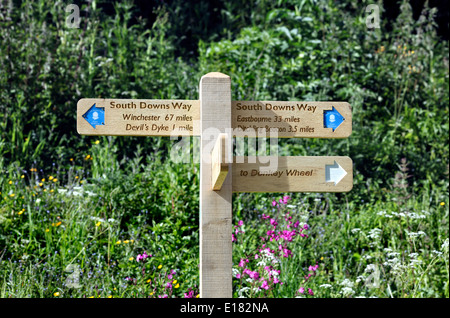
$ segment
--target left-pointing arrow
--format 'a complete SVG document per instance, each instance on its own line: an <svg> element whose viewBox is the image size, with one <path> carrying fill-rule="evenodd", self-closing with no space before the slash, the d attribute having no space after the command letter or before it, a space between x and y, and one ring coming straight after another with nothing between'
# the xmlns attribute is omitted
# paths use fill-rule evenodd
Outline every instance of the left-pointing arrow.
<svg viewBox="0 0 450 318"><path fill-rule="evenodd" d="M334 182L334 185L337 185L344 177L347 173L335 160L333 165L326 165L325 168L325 172L326 182Z"/></svg>
<svg viewBox="0 0 450 318"><path fill-rule="evenodd" d="M94 105L84 114L83 113L83 117L95 130L97 125L105 125L105 112L104 108L98 107L96 107L96 104L92 104Z"/></svg>

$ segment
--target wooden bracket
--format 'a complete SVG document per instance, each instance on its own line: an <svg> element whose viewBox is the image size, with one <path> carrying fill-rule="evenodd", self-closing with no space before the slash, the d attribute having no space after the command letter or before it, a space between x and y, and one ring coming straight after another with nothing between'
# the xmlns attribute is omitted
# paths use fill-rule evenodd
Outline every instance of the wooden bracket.
<svg viewBox="0 0 450 318"><path fill-rule="evenodd" d="M221 189L229 170L229 164L226 159L226 148L228 140L227 135L222 133L218 137L213 149L211 153L211 164L212 170L211 174L212 178L212 190L217 191Z"/></svg>

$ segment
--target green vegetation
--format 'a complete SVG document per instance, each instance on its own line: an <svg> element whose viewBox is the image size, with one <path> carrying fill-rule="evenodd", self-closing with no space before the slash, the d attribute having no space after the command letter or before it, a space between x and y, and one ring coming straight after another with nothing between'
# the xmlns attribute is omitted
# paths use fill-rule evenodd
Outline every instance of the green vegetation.
<svg viewBox="0 0 450 318"><path fill-rule="evenodd" d="M231 75L233 100L347 100L353 107L353 133L347 140L289 139L279 140L280 155L346 155L354 160L354 188L346 194L287 193L289 200L274 206L283 196L268 194L236 194L233 198L233 220L242 232L233 253L235 273L242 259L254 256L271 225L262 215L278 216L281 220L285 212L308 226L307 237L296 236L290 244L291 257L279 256L280 284L251 294L237 277L234 281L234 296L293 297L449 297L449 178L449 45L436 35L435 9L426 7L415 20L409 2L403 1L396 21L381 20L381 29L369 30L365 22L367 1L245 1L224 1L214 20L202 4L191 5L180 0L154 8L154 21L143 20L132 1L115 2L110 13L104 10L105 4L97 1L81 5L81 28L67 28L65 4L23 0L0 4L0 297L173 297L196 296L198 291L198 163L173 163L168 154L177 141L154 137L81 137L76 131L76 101L88 97L197 99L200 76L214 70ZM313 290L314 295L299 292L300 287ZM194 154L198 140L190 138ZM150 257L136 261L145 251Z"/></svg>

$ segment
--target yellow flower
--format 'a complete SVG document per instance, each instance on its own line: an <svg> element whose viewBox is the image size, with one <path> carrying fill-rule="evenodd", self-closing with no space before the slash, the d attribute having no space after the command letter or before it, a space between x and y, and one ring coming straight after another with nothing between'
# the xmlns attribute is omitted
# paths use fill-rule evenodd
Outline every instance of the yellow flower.
<svg viewBox="0 0 450 318"><path fill-rule="evenodd" d="M85 157L85 160L90 160L88 159L92 156L88 155Z"/></svg>
<svg viewBox="0 0 450 318"><path fill-rule="evenodd" d="M320 259L321 260L325 259L324 258L323 255Z"/></svg>
<svg viewBox="0 0 450 318"><path fill-rule="evenodd" d="M130 261L134 260L134 258L132 257L130 257L129 260Z"/></svg>
<svg viewBox="0 0 450 318"><path fill-rule="evenodd" d="M20 215L23 214L25 210L26 209L23 209L17 213Z"/></svg>
<svg viewBox="0 0 450 318"><path fill-rule="evenodd" d="M173 280L173 282L171 283L176 284L177 282L177 280Z"/></svg>
<svg viewBox="0 0 450 318"><path fill-rule="evenodd" d="M152 292L148 295L152 296L154 293Z"/></svg>
<svg viewBox="0 0 450 318"><path fill-rule="evenodd" d="M126 244L129 243L129 242L130 241L126 240L122 243Z"/></svg>
<svg viewBox="0 0 450 318"><path fill-rule="evenodd" d="M106 298L112 298L112 295L110 295Z"/></svg>
<svg viewBox="0 0 450 318"><path fill-rule="evenodd" d="M121 244L121 240L119 240L114 244L118 245L116 244Z"/></svg>
<svg viewBox="0 0 450 318"><path fill-rule="evenodd" d="M93 143L98 144L101 142L98 140L97 140Z"/></svg>
<svg viewBox="0 0 450 318"><path fill-rule="evenodd" d="M179 284L177 284L173 287L177 289L178 287L179 289Z"/></svg>
<svg viewBox="0 0 450 318"><path fill-rule="evenodd" d="M445 205L445 202L441 202L440 205L443 206Z"/></svg>
<svg viewBox="0 0 450 318"><path fill-rule="evenodd" d="M57 182L57 180L59 179L55 178L54 177L53 182Z"/></svg>
<svg viewBox="0 0 450 318"><path fill-rule="evenodd" d="M96 226L97 227L101 225L101 222L99 221L95 224Z"/></svg>
<svg viewBox="0 0 450 318"><path fill-rule="evenodd" d="M72 162L74 159L72 158L68 159Z"/></svg>
<svg viewBox="0 0 450 318"><path fill-rule="evenodd" d="M11 196L9 197L14 197L16 195L13 193L9 195Z"/></svg>
<svg viewBox="0 0 450 318"><path fill-rule="evenodd" d="M159 264L158 269L161 269L162 267L162 265L160 265Z"/></svg>
<svg viewBox="0 0 450 318"><path fill-rule="evenodd" d="M61 221L55 224L56 227L61 225L63 223Z"/></svg>
<svg viewBox="0 0 450 318"><path fill-rule="evenodd" d="M53 297L59 297L60 295L60 293L59 292L55 292L53 295L55 296Z"/></svg>
<svg viewBox="0 0 450 318"><path fill-rule="evenodd" d="M23 175L21 175L21 179L22 179L26 176Z"/></svg>
<svg viewBox="0 0 450 318"><path fill-rule="evenodd" d="M76 176L75 175L75 179L78 179L80 177Z"/></svg>
<svg viewBox="0 0 450 318"><path fill-rule="evenodd" d="M49 178L50 182L53 178L53 176L49 176L48 180Z"/></svg>
<svg viewBox="0 0 450 318"><path fill-rule="evenodd" d="M87 297L90 298L94 298L94 296L89 296L91 297Z"/></svg>
<svg viewBox="0 0 450 318"><path fill-rule="evenodd" d="M195 297L198 298L200 297L200 294L199 294Z"/></svg>
<svg viewBox="0 0 450 318"><path fill-rule="evenodd" d="M40 181L45 182L45 178L44 178Z"/></svg>
<svg viewBox="0 0 450 318"><path fill-rule="evenodd" d="M49 232L50 230L48 228L44 231L46 232Z"/></svg>
<svg viewBox="0 0 450 318"><path fill-rule="evenodd" d="M43 185L43 183L38 183L40 184L38 185L42 187Z"/></svg>
<svg viewBox="0 0 450 318"><path fill-rule="evenodd" d="M13 183L10 179L9 184L11 185Z"/></svg>
<svg viewBox="0 0 450 318"><path fill-rule="evenodd" d="M149 279L145 282L150 283L151 281L151 279Z"/></svg>

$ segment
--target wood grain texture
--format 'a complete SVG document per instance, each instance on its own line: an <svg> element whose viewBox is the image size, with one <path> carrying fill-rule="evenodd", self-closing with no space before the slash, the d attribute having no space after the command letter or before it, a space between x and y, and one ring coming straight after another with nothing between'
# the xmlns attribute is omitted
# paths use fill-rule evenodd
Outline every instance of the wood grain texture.
<svg viewBox="0 0 450 318"><path fill-rule="evenodd" d="M199 129L199 125L194 125L195 121L199 121L200 117L199 113L200 103L198 100L167 100L145 99L107 99L83 98L77 102L77 130L79 134L86 135L138 136L169 136L174 135L181 136L200 135ZM94 104L105 111L105 125L100 125L93 128L83 116Z"/></svg>
<svg viewBox="0 0 450 318"><path fill-rule="evenodd" d="M286 156L274 157L263 156L259 157L235 157L233 165L232 179L233 192L269 192L273 193L294 192L347 192L351 190L353 186L353 163L350 157L342 156ZM267 166L269 162L276 166L275 170L269 174L259 172L260 166ZM336 172L335 176L344 176L337 183L330 181L327 182L327 170L332 172ZM265 162L263 165L259 161Z"/></svg>
<svg viewBox="0 0 450 318"><path fill-rule="evenodd" d="M201 127L200 150L201 154L200 175L200 298L232 298L232 247L231 243L232 219L232 180L231 175L232 169L230 165L228 175L225 179L219 191L212 191L212 182L211 151L220 133L230 133L231 121L231 96L230 77L220 73L209 73L202 77L200 83L200 115Z"/></svg>
<svg viewBox="0 0 450 318"><path fill-rule="evenodd" d="M269 136L269 129L276 129L279 138L345 138L349 137L352 131L352 112L350 104L346 102L320 102L298 101L232 101L232 126L235 130L234 135L239 137L245 134L236 132L237 127L243 130L249 128L255 131L262 130L262 135ZM333 106L345 119L335 131L331 128L324 128L324 111L332 110Z"/></svg>
<svg viewBox="0 0 450 318"><path fill-rule="evenodd" d="M107 99L85 98L80 100L77 105L77 131L83 135L152 136L200 136L198 121L200 117L200 100L118 99ZM294 101L231 101L232 119L229 127L233 128L233 136L247 136L251 137L264 136L270 136L270 129L276 130L278 138L346 138L350 136L352 131L352 113L351 106L346 102L316 102ZM82 116L94 105L105 110L105 125L100 125L94 128ZM324 127L324 111L332 110L333 106L345 119L342 124L335 130ZM245 133L245 129L251 129L250 133Z"/></svg>

